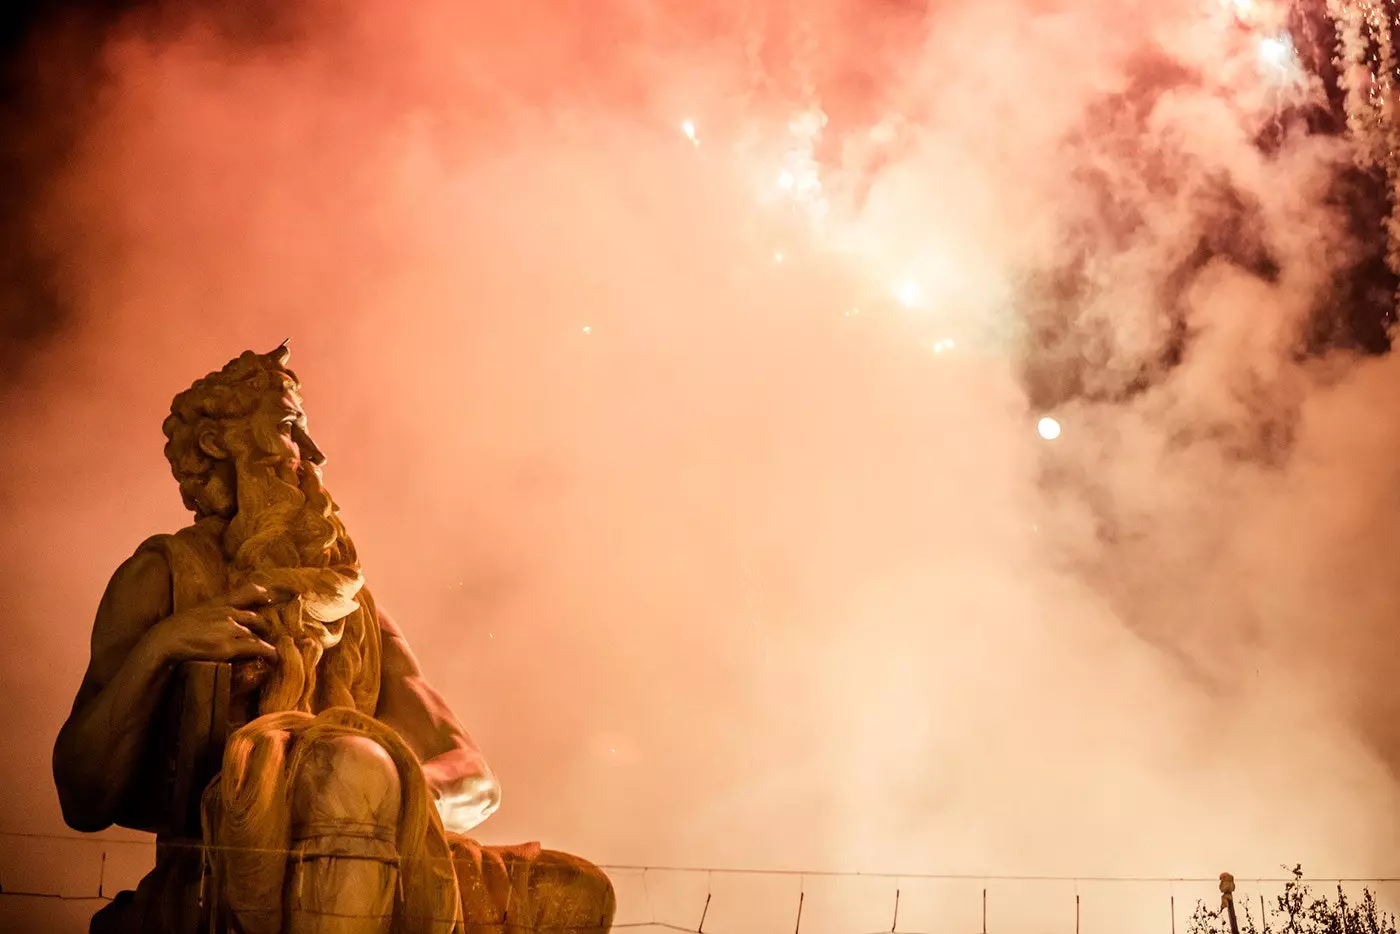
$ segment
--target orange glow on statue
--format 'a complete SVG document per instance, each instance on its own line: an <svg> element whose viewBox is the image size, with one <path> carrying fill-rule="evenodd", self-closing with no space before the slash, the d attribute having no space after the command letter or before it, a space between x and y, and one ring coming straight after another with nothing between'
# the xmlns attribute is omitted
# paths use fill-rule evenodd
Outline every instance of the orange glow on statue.
<svg viewBox="0 0 1400 934"><path fill-rule="evenodd" d="M469 916L493 912L487 885L458 886L464 871L475 881L490 850L460 836L493 813L500 801L497 779L441 694L427 684L400 630L373 602L351 541L320 476L324 457L311 438L286 344L267 354L245 353L176 397L164 426L167 457L195 523L175 534L152 537L116 572L98 611L90 667L55 749L54 771L66 821L87 832L117 823L159 834L157 867L130 899L118 899L95 919L94 930L184 931L199 923L185 896L205 869L151 797L145 778L169 752L158 726L167 684L184 663L232 663L232 696L248 695L251 721L236 729L220 753L223 766L203 794L203 835L215 890L214 915L246 932L387 932L396 918L430 919L398 930L453 931ZM612 892L601 872L577 859L536 849L496 857L502 874L517 866L538 874L540 860L566 869L585 894L563 905L571 924L606 928L611 916ZM539 911L559 907L547 897Z"/></svg>

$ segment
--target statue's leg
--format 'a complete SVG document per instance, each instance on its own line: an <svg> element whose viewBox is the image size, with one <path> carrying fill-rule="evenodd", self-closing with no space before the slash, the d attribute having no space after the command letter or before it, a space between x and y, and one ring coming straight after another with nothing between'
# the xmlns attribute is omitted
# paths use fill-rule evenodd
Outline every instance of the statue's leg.
<svg viewBox="0 0 1400 934"><path fill-rule="evenodd" d="M316 740L293 779L292 810L293 851L284 896L287 934L387 934L391 928L397 883L396 844L401 792L397 771L387 752L371 738L357 735L342 735Z"/></svg>

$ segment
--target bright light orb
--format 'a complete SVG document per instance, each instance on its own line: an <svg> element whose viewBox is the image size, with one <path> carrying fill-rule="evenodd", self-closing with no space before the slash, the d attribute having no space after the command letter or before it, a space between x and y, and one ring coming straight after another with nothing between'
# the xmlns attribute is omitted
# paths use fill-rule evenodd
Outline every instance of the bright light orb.
<svg viewBox="0 0 1400 934"><path fill-rule="evenodd" d="M694 123L689 120L685 120L682 124L682 130L686 137L693 143L698 145L698 140L696 134L696 128Z"/></svg>
<svg viewBox="0 0 1400 934"><path fill-rule="evenodd" d="M1047 416L1041 418L1037 424L1037 430L1040 437L1045 440L1050 441L1056 440L1060 437L1062 429L1060 423L1052 417Z"/></svg>
<svg viewBox="0 0 1400 934"><path fill-rule="evenodd" d="M779 174L777 182L780 189L791 192L795 185L795 176L789 171L784 170Z"/></svg>
<svg viewBox="0 0 1400 934"><path fill-rule="evenodd" d="M1260 40L1258 46L1258 54L1261 62L1271 68L1281 70L1288 69L1293 63L1293 46L1286 33L1278 36L1266 37Z"/></svg>
<svg viewBox="0 0 1400 934"><path fill-rule="evenodd" d="M910 308L917 304L919 299L919 289L917 283L910 280L899 286L895 291L895 297L905 308Z"/></svg>

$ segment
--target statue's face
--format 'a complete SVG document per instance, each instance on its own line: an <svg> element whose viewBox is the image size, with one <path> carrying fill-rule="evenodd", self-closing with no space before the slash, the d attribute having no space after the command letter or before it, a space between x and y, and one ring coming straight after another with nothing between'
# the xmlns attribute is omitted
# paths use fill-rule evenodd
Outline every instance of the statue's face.
<svg viewBox="0 0 1400 934"><path fill-rule="evenodd" d="M265 394L260 400L256 409L243 421L227 427L220 447L236 464L241 462L264 461L270 454L291 468L300 469L304 463L319 466L325 462L325 456L310 436L300 396L290 388L285 391Z"/></svg>
<svg viewBox="0 0 1400 934"><path fill-rule="evenodd" d="M260 408L254 417L264 417L275 421L276 432L284 439L293 458L298 462L306 462L318 467L325 463L326 457L310 436L305 413L300 399L295 392L289 391L278 397L269 397L266 409Z"/></svg>

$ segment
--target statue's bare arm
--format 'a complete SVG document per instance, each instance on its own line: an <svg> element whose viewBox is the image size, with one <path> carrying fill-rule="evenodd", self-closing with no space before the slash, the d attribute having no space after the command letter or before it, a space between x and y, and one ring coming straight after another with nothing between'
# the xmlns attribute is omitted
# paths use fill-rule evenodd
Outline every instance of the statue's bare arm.
<svg viewBox="0 0 1400 934"><path fill-rule="evenodd" d="M383 641L381 690L376 717L396 729L422 761L424 773L447 830L464 834L491 815L500 804L500 785L480 751L440 693L427 683L405 637L390 617L379 614Z"/></svg>
<svg viewBox="0 0 1400 934"><path fill-rule="evenodd" d="M54 776L66 822L76 830L96 831L122 821L157 710L175 664L188 659L226 660L252 657L275 658L275 650L254 633L263 624L252 608L275 602L282 597L254 585L173 615L170 570L160 553L148 551L134 555L115 572L101 601L93 628L90 661L70 714L59 735L53 757ZM401 633L388 617L381 617L384 639L381 696L377 715L400 732L421 760L448 829L463 833L489 816L500 803L499 785L480 753L441 695L427 684Z"/></svg>
<svg viewBox="0 0 1400 934"><path fill-rule="evenodd" d="M175 663L193 659L275 658L275 650L248 628L261 626L261 619L250 608L274 603L283 598L260 587L247 587L179 613L172 613L171 574L163 555L145 550L128 559L114 574L100 602L92 633L90 662L71 712L58 737L53 756L54 776L65 821L76 830L95 832L122 820L130 802L131 787L145 753L149 731Z"/></svg>

